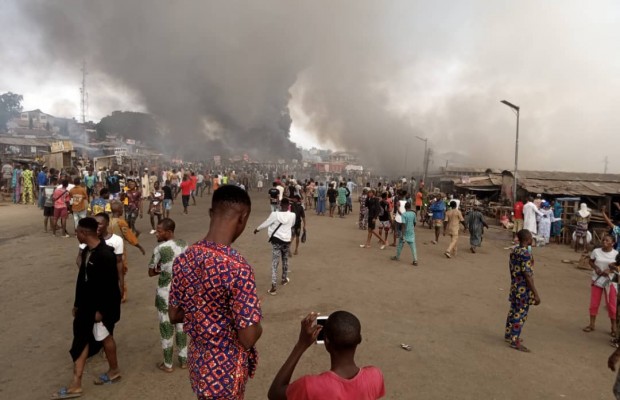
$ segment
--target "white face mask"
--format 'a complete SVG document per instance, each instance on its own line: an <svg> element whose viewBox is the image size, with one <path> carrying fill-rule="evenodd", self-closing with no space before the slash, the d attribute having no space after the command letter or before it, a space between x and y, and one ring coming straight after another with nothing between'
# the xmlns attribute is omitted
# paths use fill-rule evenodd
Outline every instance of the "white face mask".
<svg viewBox="0 0 620 400"><path fill-rule="evenodd" d="M532 246L530 245L528 245L527 249L530 254L532 254Z"/></svg>

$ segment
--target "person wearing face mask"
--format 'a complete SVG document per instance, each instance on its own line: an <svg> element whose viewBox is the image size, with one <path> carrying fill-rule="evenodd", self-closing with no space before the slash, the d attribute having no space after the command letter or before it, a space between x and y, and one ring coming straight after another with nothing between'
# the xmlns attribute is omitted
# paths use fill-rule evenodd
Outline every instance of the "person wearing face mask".
<svg viewBox="0 0 620 400"><path fill-rule="evenodd" d="M507 317L505 332L505 340L511 348L525 352L531 352L528 348L523 345L520 335L528 314L530 305L539 305L541 301L534 283L533 271L534 261L531 248L533 241L532 233L528 229L523 229L516 234L520 244L514 247L510 255L509 263L511 278L511 284L509 297L510 307Z"/></svg>

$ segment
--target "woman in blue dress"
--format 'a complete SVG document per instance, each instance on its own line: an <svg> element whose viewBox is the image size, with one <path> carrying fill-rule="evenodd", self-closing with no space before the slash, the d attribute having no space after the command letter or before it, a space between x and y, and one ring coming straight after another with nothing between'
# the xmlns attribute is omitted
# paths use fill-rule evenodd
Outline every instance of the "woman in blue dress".
<svg viewBox="0 0 620 400"><path fill-rule="evenodd" d="M553 212L554 222L552 223L551 234L552 238L555 238L556 243L559 244L561 239L562 233L562 222L560 218L562 217L563 209L561 202L557 200L553 200L552 204L553 206Z"/></svg>

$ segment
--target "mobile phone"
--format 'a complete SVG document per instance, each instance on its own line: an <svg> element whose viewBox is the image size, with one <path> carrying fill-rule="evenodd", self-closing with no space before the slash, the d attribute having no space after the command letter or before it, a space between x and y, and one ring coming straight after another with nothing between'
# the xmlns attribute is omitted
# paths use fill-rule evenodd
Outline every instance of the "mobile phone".
<svg viewBox="0 0 620 400"><path fill-rule="evenodd" d="M318 325L322 326L322 327L321 331L320 331L316 341L317 344L324 344L324 327L326 322L328 318L328 316L317 316L316 323Z"/></svg>

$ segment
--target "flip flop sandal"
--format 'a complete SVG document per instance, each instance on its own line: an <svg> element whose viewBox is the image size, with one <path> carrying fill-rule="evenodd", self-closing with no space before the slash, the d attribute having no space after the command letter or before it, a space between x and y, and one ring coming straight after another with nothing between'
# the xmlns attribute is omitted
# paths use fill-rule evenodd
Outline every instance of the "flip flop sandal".
<svg viewBox="0 0 620 400"><path fill-rule="evenodd" d="M82 396L82 392L69 392L67 387L61 387L56 393L52 394L51 399L65 399L78 398Z"/></svg>
<svg viewBox="0 0 620 400"><path fill-rule="evenodd" d="M589 326L588 326L584 328L583 327L583 332L589 333L594 331L596 329Z"/></svg>
<svg viewBox="0 0 620 400"><path fill-rule="evenodd" d="M111 384L119 382L121 379L121 375L117 375L116 377L110 378L107 373L105 373L101 375L96 379L95 378L94 384L97 385Z"/></svg>
<svg viewBox="0 0 620 400"><path fill-rule="evenodd" d="M401 348L407 351L412 351L412 346L408 345L403 343L403 344L400 345Z"/></svg>
<svg viewBox="0 0 620 400"><path fill-rule="evenodd" d="M510 346L512 348L519 351L527 353L528 353L532 352L526 347L521 344L517 344L511 343Z"/></svg>
<svg viewBox="0 0 620 400"><path fill-rule="evenodd" d="M164 363L162 362L157 364L156 363L157 368L162 371L168 373L172 373L174 370L175 369L166 367Z"/></svg>

